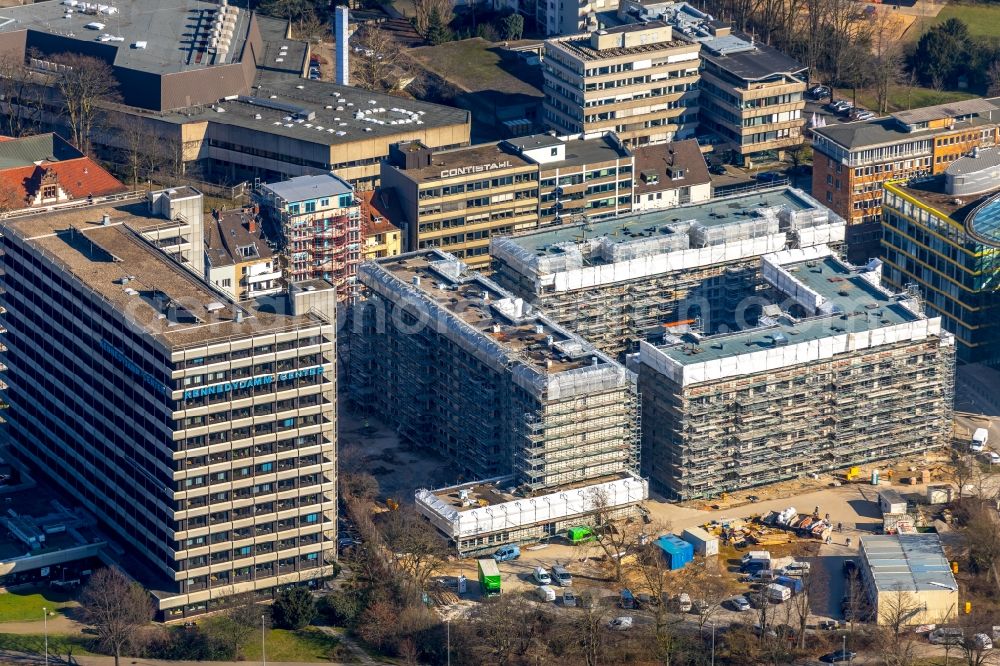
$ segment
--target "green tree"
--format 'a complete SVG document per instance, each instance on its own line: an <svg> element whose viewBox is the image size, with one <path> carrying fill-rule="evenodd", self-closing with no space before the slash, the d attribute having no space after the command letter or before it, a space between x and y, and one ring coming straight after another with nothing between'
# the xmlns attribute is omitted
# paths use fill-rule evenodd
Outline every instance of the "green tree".
<svg viewBox="0 0 1000 666"><path fill-rule="evenodd" d="M444 23L438 10L435 8L430 11L426 36L426 41L432 45L438 45L452 40L452 36L450 31Z"/></svg>
<svg viewBox="0 0 1000 666"><path fill-rule="evenodd" d="M299 630L309 625L316 616L316 605L312 594L308 589L300 587L294 587L282 591L274 603L272 609L272 615L275 626L286 629Z"/></svg>
<svg viewBox="0 0 1000 666"><path fill-rule="evenodd" d="M522 15L514 13L503 18L501 23L502 27L503 38L506 40L514 41L522 38L524 26L524 19Z"/></svg>
<svg viewBox="0 0 1000 666"><path fill-rule="evenodd" d="M913 56L913 66L921 83L939 89L947 85L955 85L958 76L965 68L972 49L972 42L967 25L957 18L952 18L930 29L920 38Z"/></svg>

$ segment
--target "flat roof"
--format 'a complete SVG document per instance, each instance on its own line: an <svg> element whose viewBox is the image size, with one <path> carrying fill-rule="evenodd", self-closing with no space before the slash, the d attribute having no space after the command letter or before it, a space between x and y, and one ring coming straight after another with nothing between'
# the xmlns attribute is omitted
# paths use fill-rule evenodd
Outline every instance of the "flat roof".
<svg viewBox="0 0 1000 666"><path fill-rule="evenodd" d="M6 234L15 234L95 292L115 309L170 348L205 344L215 340L294 329L319 320L309 315L293 316L258 309L253 302L239 306L138 236L132 229L163 224L165 220L149 215L147 203L102 204L0 220L0 228ZM244 312L243 322L236 322L237 308ZM110 225L102 225L102 215L109 215Z"/></svg>
<svg viewBox="0 0 1000 666"><path fill-rule="evenodd" d="M510 357L545 376L585 367L617 365L580 338L545 318L542 313L530 310L529 306L477 272L466 271L464 264L447 253L432 251L410 253L378 261L373 264L406 285L411 286L452 316L473 328L477 335L500 346Z"/></svg>
<svg viewBox="0 0 1000 666"><path fill-rule="evenodd" d="M975 208L989 199L1000 193L1000 183L992 190L970 196L957 196L946 191L944 176L939 175L932 178L902 182L888 183L891 187L931 207L959 224L964 224L970 214Z"/></svg>
<svg viewBox="0 0 1000 666"><path fill-rule="evenodd" d="M429 491L443 503L460 512L511 502L521 499L590 487L604 483L635 478L628 471L618 473L559 485L529 492L523 492L523 488L516 493L509 492L513 483L513 477L507 477L466 483Z"/></svg>
<svg viewBox="0 0 1000 666"><path fill-rule="evenodd" d="M520 150L532 150L540 148L560 146L565 142L558 137L547 133L542 133L507 139L506 142Z"/></svg>
<svg viewBox="0 0 1000 666"><path fill-rule="evenodd" d="M538 65L531 65L517 53L499 44L476 37L471 39L451 41L435 46L424 46L408 50L407 54L412 57L425 68L467 92L487 94L502 104L505 95L517 98L534 97L540 101L544 98L542 68Z"/></svg>
<svg viewBox="0 0 1000 666"><path fill-rule="evenodd" d="M898 297L873 284L862 275L862 271L847 265L830 254L819 259L785 264L781 267L802 285L817 293L833 309L833 314L817 316L808 312L804 318L794 320L785 315L777 317L775 323L735 332L708 336L693 336L687 334L677 342L664 345L659 349L666 355L683 365L715 360L774 348L783 344L798 344L848 332L860 332L916 320L920 317L900 303Z"/></svg>
<svg viewBox="0 0 1000 666"><path fill-rule="evenodd" d="M461 109L368 91L327 81L305 79L298 74L288 72L259 70L253 95L231 100L223 100L216 104L190 107L160 115L166 120L183 125L197 120L239 127L313 143L331 146L388 137L412 138L415 132L438 127L469 124L470 112ZM310 121L300 116L296 110L315 115Z"/></svg>
<svg viewBox="0 0 1000 666"><path fill-rule="evenodd" d="M228 4L227 14L234 16L228 53L224 56L212 55L199 46L210 38L215 15L223 7L213 0L126 0L104 3L75 0L47 0L37 3L0 9L0 31L7 32L29 29L116 49L113 61L115 66L162 74L200 69L239 61L250 24L250 11Z"/></svg>
<svg viewBox="0 0 1000 666"><path fill-rule="evenodd" d="M905 592L916 592L949 590L957 592L958 586L944 552L939 536L933 533L865 536L860 538L860 548L873 580L879 592L892 592L898 590Z"/></svg>
<svg viewBox="0 0 1000 666"><path fill-rule="evenodd" d="M261 186L287 202L298 202L325 197L331 197L353 193L353 187L346 181L332 173L299 176L283 181L263 185Z"/></svg>
<svg viewBox="0 0 1000 666"><path fill-rule="evenodd" d="M606 136L592 139L574 139L565 141L565 160L540 163L540 169L543 174L549 170L559 169L572 166L595 165L604 162L611 162L629 157L630 152Z"/></svg>
<svg viewBox="0 0 1000 666"><path fill-rule="evenodd" d="M473 174L466 174L470 179L481 178L489 178L491 174L497 174L506 170L535 165L534 163L511 150L506 150L502 142L483 144L433 152L431 156L431 165L423 167L404 169L395 166L401 174L416 182L424 182L442 179L441 171L486 165L507 165Z"/></svg>
<svg viewBox="0 0 1000 666"><path fill-rule="evenodd" d="M608 59L674 49L697 52L700 48L700 44L678 39L672 39L668 41L655 42L628 47L612 47L598 50L591 45L590 35L559 38L547 41L545 45L559 48L585 61ZM628 32L648 29L653 26L649 24L627 24L606 30L610 33ZM661 22L656 22L665 27Z"/></svg>
<svg viewBox="0 0 1000 666"><path fill-rule="evenodd" d="M560 252L555 246L564 243L572 243L603 236L618 238L622 242L628 242L641 237L650 237L675 233L664 227L687 222L698 222L706 226L716 226L744 222L754 216L755 209L785 207L795 211L811 209L817 207L803 195L791 188L785 187L713 199L706 202L634 214L629 214L603 220L570 225L562 225L509 237L512 241L521 247L540 256Z"/></svg>
<svg viewBox="0 0 1000 666"><path fill-rule="evenodd" d="M723 49L719 52L712 52L712 41L701 41L705 46L701 52L701 57L705 60L712 62L725 71L745 81L754 82L782 74L794 76L808 69L798 61L767 45L758 43L739 33L734 33L729 39L747 40L751 46L746 50L727 50Z"/></svg>

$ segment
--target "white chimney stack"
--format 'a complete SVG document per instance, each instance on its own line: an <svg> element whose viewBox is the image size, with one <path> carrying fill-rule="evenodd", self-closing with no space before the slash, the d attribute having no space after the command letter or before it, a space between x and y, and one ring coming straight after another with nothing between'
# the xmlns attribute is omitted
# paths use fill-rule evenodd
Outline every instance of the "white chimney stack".
<svg viewBox="0 0 1000 666"><path fill-rule="evenodd" d="M334 31L335 51L336 83L345 86L350 85L349 54L349 9L345 6L338 6L335 10L335 22Z"/></svg>

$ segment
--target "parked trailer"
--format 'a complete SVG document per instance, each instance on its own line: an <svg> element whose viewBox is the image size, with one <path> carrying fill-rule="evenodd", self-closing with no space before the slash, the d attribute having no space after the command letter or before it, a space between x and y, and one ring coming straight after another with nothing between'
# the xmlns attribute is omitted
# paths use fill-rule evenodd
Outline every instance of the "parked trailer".
<svg viewBox="0 0 1000 666"><path fill-rule="evenodd" d="M501 594L501 575L497 563L494 559L478 559L478 572L479 580L483 596L493 596Z"/></svg>

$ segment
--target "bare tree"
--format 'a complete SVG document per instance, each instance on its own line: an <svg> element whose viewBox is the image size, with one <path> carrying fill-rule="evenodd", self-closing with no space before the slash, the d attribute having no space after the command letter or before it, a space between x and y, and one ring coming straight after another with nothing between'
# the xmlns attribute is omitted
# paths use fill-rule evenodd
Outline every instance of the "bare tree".
<svg viewBox="0 0 1000 666"><path fill-rule="evenodd" d="M664 664L673 663L674 657L681 647L681 636L679 629L683 621L680 617L670 612L670 593L673 588L669 567L660 548L653 544L647 544L638 551L634 564L629 567L653 599L654 603L652 610L654 622L654 648L657 658ZM660 533L659 528L653 531Z"/></svg>
<svg viewBox="0 0 1000 666"><path fill-rule="evenodd" d="M389 92L395 90L400 86L403 70L403 57L397 41L387 32L378 27L366 26L356 42L361 51L351 56L353 84L362 89L379 92Z"/></svg>
<svg viewBox="0 0 1000 666"><path fill-rule="evenodd" d="M908 666L916 661L917 647L914 632L905 629L915 621L924 605L909 592L898 587L893 590L880 596L876 617L880 629L878 643L880 655L886 666Z"/></svg>
<svg viewBox="0 0 1000 666"><path fill-rule="evenodd" d="M83 620L95 629L99 643L113 654L115 666L119 666L121 654L131 647L135 647L135 642L142 633L141 629L152 619L153 609L149 595L140 585L129 578L118 568L109 567L96 571L83 591L80 600L83 611Z"/></svg>
<svg viewBox="0 0 1000 666"><path fill-rule="evenodd" d="M130 184L134 187L153 176L155 172L164 170L170 161L169 157L164 151L164 143L143 118L129 114L121 114L115 124L120 164L125 167Z"/></svg>
<svg viewBox="0 0 1000 666"><path fill-rule="evenodd" d="M810 570L801 577L802 590L791 598L790 605L797 621L797 644L800 649L805 649L806 629L811 609L812 594L814 590L822 589L821 576L819 572L814 573Z"/></svg>
<svg viewBox="0 0 1000 666"><path fill-rule="evenodd" d="M1000 59L995 59L990 62L987 73L988 83L989 81L988 94L990 96L995 96L1000 95Z"/></svg>
<svg viewBox="0 0 1000 666"><path fill-rule="evenodd" d="M415 589L421 591L426 590L429 580L445 562L449 551L446 543L413 507L405 507L382 515L387 516L381 524L381 531L387 547L392 553L398 567L407 574Z"/></svg>
<svg viewBox="0 0 1000 666"><path fill-rule="evenodd" d="M889 94L892 86L900 80L902 73L902 51L898 36L901 31L902 20L890 11L878 11L872 25L872 59L868 66L876 100L877 113L882 114L887 113Z"/></svg>
<svg viewBox="0 0 1000 666"><path fill-rule="evenodd" d="M55 85L62 99L63 109L70 127L72 143L83 153L90 154L92 145L91 141L101 116L101 103L117 101L119 97L113 71L107 62L93 57L70 53L60 55L53 58L59 69L55 79Z"/></svg>
<svg viewBox="0 0 1000 666"><path fill-rule="evenodd" d="M517 661L526 654L536 641L542 623L551 621L542 614L536 607L513 595L502 595L498 598L491 599L480 605L473 615L473 625L477 638L476 650L481 663L492 663L502 666Z"/></svg>
<svg viewBox="0 0 1000 666"><path fill-rule="evenodd" d="M641 543L647 538L641 522L636 516L618 517L605 492L595 488L592 492L592 500L594 507L594 515L598 526L594 531L596 544L600 547L613 571L614 580L619 584L624 582L623 558L638 553Z"/></svg>
<svg viewBox="0 0 1000 666"><path fill-rule="evenodd" d="M42 121L41 116L43 107L45 75L40 73L34 74L26 67L22 58L3 56L0 60L0 115L3 119L4 131L8 136L17 137L33 134L38 131Z"/></svg>

